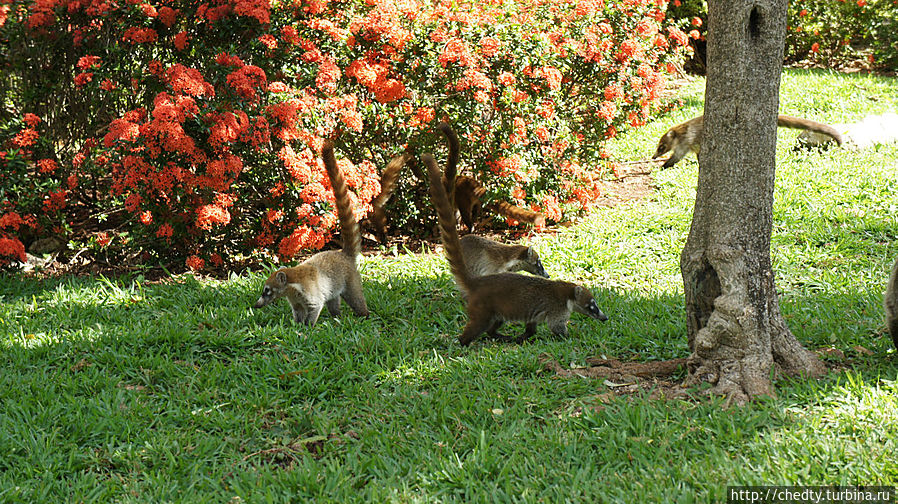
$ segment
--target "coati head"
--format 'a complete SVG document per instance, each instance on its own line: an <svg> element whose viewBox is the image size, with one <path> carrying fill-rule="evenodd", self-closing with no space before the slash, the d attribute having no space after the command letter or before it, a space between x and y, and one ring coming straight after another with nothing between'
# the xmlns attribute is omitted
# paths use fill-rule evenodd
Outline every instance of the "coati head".
<svg viewBox="0 0 898 504"><path fill-rule="evenodd" d="M587 289L578 285L574 290L574 299L569 302L572 309L577 312L602 321L607 321L608 317L599 309L591 292Z"/></svg>
<svg viewBox="0 0 898 504"><path fill-rule="evenodd" d="M263 285L262 293L252 308L260 308L284 296L289 296L292 305L297 303L305 304L309 295L318 281L317 269L300 266L291 268L281 268L270 275Z"/></svg>
<svg viewBox="0 0 898 504"><path fill-rule="evenodd" d="M655 154L652 157L652 159L656 159L662 156L673 149L676 142L677 133L672 129L666 132L659 140Z"/></svg>
<svg viewBox="0 0 898 504"><path fill-rule="evenodd" d="M519 258L521 269L531 274L546 278L549 278L549 276L540 260L538 253L531 247L526 247L525 249Z"/></svg>
<svg viewBox="0 0 898 504"><path fill-rule="evenodd" d="M257 309L267 305L285 295L288 288L289 282L285 269L280 269L270 275L263 285L262 293L256 302L252 307Z"/></svg>

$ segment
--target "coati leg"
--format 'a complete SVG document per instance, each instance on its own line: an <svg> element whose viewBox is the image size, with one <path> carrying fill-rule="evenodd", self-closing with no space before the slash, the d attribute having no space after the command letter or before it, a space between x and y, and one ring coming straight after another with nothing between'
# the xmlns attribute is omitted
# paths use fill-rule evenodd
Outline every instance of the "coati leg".
<svg viewBox="0 0 898 504"><path fill-rule="evenodd" d="M308 317L306 319L306 324L310 326L314 326L316 324L323 306L321 305L314 305L309 307Z"/></svg>
<svg viewBox="0 0 898 504"><path fill-rule="evenodd" d="M549 324L549 328L554 335L565 337L568 335L568 317L560 320L554 321Z"/></svg>
<svg viewBox="0 0 898 504"><path fill-rule="evenodd" d="M469 302L468 316L469 314L469 320L459 338L459 342L463 347L469 344L481 334L493 328L494 324L491 314L483 312L471 307Z"/></svg>
<svg viewBox="0 0 898 504"><path fill-rule="evenodd" d="M304 323L307 318L307 313L304 306L297 304L291 304L292 313L295 323Z"/></svg>
<svg viewBox="0 0 898 504"><path fill-rule="evenodd" d="M508 341L511 339L509 337L498 332L504 323L503 319L495 319L492 324L486 331L488 335L495 339L504 341Z"/></svg>
<svg viewBox="0 0 898 504"><path fill-rule="evenodd" d="M361 279L360 275L357 274L349 279L345 289L341 296L351 308L356 316L363 317L369 316L369 312L363 292Z"/></svg>
<svg viewBox="0 0 898 504"><path fill-rule="evenodd" d="M520 344L526 341L536 333L537 323L535 322L530 322L525 325L525 329L521 336L517 337L515 340L516 343Z"/></svg>
<svg viewBox="0 0 898 504"><path fill-rule="evenodd" d="M340 297L328 300L325 305L330 315L334 317L338 317L341 314Z"/></svg>
<svg viewBox="0 0 898 504"><path fill-rule="evenodd" d="M473 207L460 207L459 209L462 221L467 227L469 232L473 232L474 228L474 215Z"/></svg>

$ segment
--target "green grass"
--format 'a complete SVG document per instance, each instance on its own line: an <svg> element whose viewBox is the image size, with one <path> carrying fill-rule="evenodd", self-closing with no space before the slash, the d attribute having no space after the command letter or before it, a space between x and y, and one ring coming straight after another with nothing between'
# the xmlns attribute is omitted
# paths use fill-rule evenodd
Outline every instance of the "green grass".
<svg viewBox="0 0 898 504"><path fill-rule="evenodd" d="M866 150L791 151L796 132L780 130L772 253L783 310L795 335L810 348L833 346L846 352L848 361L821 380L778 380L778 398L724 411L719 400L651 400L641 395L601 401L608 390L601 380L559 379L542 370L536 358L545 352L566 366L600 354L633 361L687 356L679 255L689 229L697 166L693 157L655 175L658 190L649 200L598 210L570 229L533 239L551 275L590 285L610 320L604 324L574 315L569 338L555 338L543 326L534 341L520 346L484 341L462 349L455 340L466 318L442 257L432 254L368 255L362 272L372 317L358 320L346 309L338 320L325 315L312 331L293 323L286 303L251 311L263 277L261 273L218 282L180 276L167 283L150 283L137 276L115 280L76 278L37 280L0 276L0 502L215 502L358 501L391 502L722 502L726 484L896 484L898 480L898 360L882 324L881 296L890 264L898 254L898 145ZM849 121L898 107L898 80L790 70L783 78L782 112L831 122ZM623 160L650 156L657 138L668 126L701 112L701 81L682 90L687 106L617 140L612 149ZM852 348L859 345L873 351L869 356Z"/></svg>

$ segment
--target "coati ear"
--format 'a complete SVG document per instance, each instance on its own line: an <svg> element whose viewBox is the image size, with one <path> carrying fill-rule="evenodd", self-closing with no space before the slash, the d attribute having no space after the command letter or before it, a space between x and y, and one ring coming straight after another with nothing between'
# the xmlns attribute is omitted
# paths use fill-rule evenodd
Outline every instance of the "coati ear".
<svg viewBox="0 0 898 504"><path fill-rule="evenodd" d="M582 299L584 290L581 286L577 285L576 287L575 285L574 293L575 299Z"/></svg>
<svg viewBox="0 0 898 504"><path fill-rule="evenodd" d="M278 271L276 274L276 279L280 286L286 286L288 281L286 274L282 271Z"/></svg>
<svg viewBox="0 0 898 504"><path fill-rule="evenodd" d="M526 255L527 259L531 261L535 260L538 256L535 250L531 247L527 247L526 250Z"/></svg>

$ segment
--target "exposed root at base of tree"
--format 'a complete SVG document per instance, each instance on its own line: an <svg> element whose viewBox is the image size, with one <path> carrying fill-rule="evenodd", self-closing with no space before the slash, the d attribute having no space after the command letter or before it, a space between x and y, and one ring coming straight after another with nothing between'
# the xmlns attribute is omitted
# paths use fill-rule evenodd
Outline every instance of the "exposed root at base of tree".
<svg viewBox="0 0 898 504"><path fill-rule="evenodd" d="M686 397L689 391L682 385L682 378L673 378L679 372L684 378L687 360L683 358L664 361L640 362L624 362L614 359L605 359L594 357L586 359L587 366L566 368L545 353L538 358L544 369L553 372L560 378L580 377L585 378L600 379L616 393L621 395L637 393L643 390L651 390L651 399Z"/></svg>

